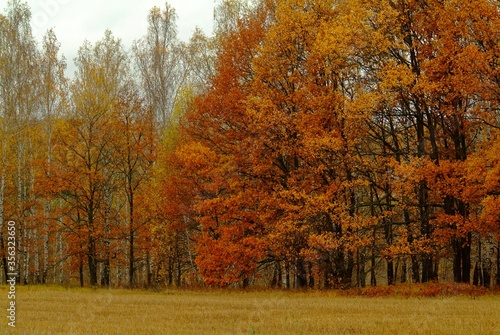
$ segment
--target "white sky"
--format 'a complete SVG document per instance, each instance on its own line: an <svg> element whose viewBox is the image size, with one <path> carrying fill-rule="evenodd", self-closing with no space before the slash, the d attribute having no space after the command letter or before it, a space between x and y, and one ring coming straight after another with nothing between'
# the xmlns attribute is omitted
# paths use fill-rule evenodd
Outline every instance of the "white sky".
<svg viewBox="0 0 500 335"><path fill-rule="evenodd" d="M61 45L61 52L65 55L68 65L68 75L72 76L74 71L73 60L76 56L78 49L86 39L94 43L102 38L106 29L110 29L115 37L120 38L125 48L129 49L133 41L145 35L147 31L147 17L149 10L155 6L164 9L166 0L23 0L30 6L32 14L32 25L34 36L39 43L48 28L53 28ZM199 27L208 35L212 35L214 0L168 0L167 2L175 9L178 16L177 25L180 39L188 41L195 28Z"/></svg>

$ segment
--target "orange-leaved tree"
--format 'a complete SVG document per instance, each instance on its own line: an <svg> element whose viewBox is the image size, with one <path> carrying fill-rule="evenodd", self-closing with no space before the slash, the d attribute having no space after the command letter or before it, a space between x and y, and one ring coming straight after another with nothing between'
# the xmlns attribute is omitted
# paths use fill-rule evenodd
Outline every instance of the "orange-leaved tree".
<svg viewBox="0 0 500 335"><path fill-rule="evenodd" d="M113 240L117 233L116 218L116 210L113 205L118 180L114 162L115 147L113 141L116 137L112 121L112 111L117 101L119 93L126 80L127 60L120 41L115 39L108 30L103 39L93 46L86 42L79 50L76 77L71 86L73 109L66 119L60 123L55 136L57 144L54 154L54 177L57 181L58 188L55 193L65 202L67 213L64 223L69 245L77 257L80 269L80 284L84 283L82 267L84 261L88 263L90 283L93 287L98 284L98 264L103 263L104 267L101 283L109 286L110 266L109 261L113 252Z"/></svg>
<svg viewBox="0 0 500 335"><path fill-rule="evenodd" d="M196 100L193 106L193 111L187 114L181 132L182 141L176 151L176 163L186 181L178 184L192 185L195 189L194 197L188 205L190 212L184 213L195 219L201 230L196 238L197 248L196 265L207 284L223 286L238 282L245 285L255 273L259 262L263 256L263 243L259 234L260 225L254 211L256 198L248 189L250 182L243 174L237 160L246 154L242 150L241 141L246 135L245 130L247 123L243 101L252 75L251 61L262 36L265 12L262 8L248 17L244 17L238 22L236 30L227 32L228 36L220 40L222 44L217 65L217 70L209 89Z"/></svg>
<svg viewBox="0 0 500 335"><path fill-rule="evenodd" d="M137 94L132 88L120 94L111 112L112 119L111 123L114 133L112 145L113 154L112 167L118 174L118 183L121 187L126 198L125 215L126 226L121 229L128 243L128 255L129 287L135 286L134 275L136 267L136 253L137 245L146 243L149 239L149 224L153 221L153 216L146 203L155 199L148 199L148 190L151 182L153 164L156 159L156 150L157 138L154 120L154 115L151 109L146 107L144 102L138 98ZM144 247L149 249L149 245Z"/></svg>

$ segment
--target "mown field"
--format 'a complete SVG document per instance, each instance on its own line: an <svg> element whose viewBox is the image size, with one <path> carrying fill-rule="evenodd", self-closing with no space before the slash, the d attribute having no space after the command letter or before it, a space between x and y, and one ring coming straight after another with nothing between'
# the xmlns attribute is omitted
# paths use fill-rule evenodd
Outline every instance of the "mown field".
<svg viewBox="0 0 500 335"><path fill-rule="evenodd" d="M5 307L0 328L0 334L66 334L215 334L365 334L483 334L500 334L500 295L471 296L398 297L365 297L361 296L347 297L334 292L235 291L194 291L172 290L156 292L117 290L67 289L60 287L17 287L17 317L15 330L7 326L8 287L2 286L0 292L0 300Z"/></svg>

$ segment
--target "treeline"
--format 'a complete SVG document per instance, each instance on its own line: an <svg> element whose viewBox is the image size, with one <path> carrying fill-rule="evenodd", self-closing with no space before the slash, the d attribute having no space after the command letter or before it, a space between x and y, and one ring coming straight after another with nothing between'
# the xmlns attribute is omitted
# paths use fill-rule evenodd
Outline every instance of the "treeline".
<svg viewBox="0 0 500 335"><path fill-rule="evenodd" d="M181 257L171 249L179 241L172 242L166 219L158 215L165 201L159 196L162 181L169 177L163 155L170 148L177 121L184 113L190 100L204 89L213 67L213 42L200 31L196 30L188 44L177 39L176 11L167 4L162 9L154 7L147 16L148 28L143 38L135 41L131 50L125 50L120 40L107 30L102 39L94 43L87 41L81 46L75 59L76 70L72 79L65 76L67 62L60 54L60 45L53 31L49 30L40 45L33 39L30 23L31 14L28 6L20 1L8 1L5 15L0 15L0 113L1 117L0 220L1 282L5 281L9 272L7 258L7 221L14 220L17 225L17 273L22 284L47 283L113 286L148 286L166 283L164 277L173 275L173 264Z"/></svg>
<svg viewBox="0 0 500 335"><path fill-rule="evenodd" d="M17 1L10 1L6 15L0 17L0 91L1 125L0 208L3 278L8 274L5 252L7 219L18 223L19 282L117 286L144 286L183 285L339 288L370 285L451 280L485 286L500 285L500 121L499 114L500 80L500 8L496 0L401 1L265 0L253 1L220 1L215 14L215 34L209 38L198 30L187 44L177 40L175 11L168 5L150 10L147 33L128 52L109 30L95 45L87 41L77 53L75 78L64 77L66 62L59 55L59 43L50 30L39 48L31 35L29 9Z"/></svg>
<svg viewBox="0 0 500 335"><path fill-rule="evenodd" d="M500 284L499 231L498 100L499 96L499 6L495 1L362 1L267 1L263 0L244 10L236 24L224 32L216 62L217 70L207 90L196 99L186 117L172 159L173 174L165 188L169 223L177 223L181 232L187 224L197 237L196 263L205 283L213 285L249 284L261 280L267 285L293 287L345 287L395 283L405 281L420 282L450 280L489 286L494 278Z"/></svg>

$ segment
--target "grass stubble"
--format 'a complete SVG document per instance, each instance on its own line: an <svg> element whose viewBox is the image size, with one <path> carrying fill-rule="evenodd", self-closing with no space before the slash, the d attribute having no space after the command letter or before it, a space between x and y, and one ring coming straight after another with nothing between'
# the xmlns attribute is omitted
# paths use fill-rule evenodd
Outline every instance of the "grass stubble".
<svg viewBox="0 0 500 335"><path fill-rule="evenodd" d="M319 292L201 290L197 291L167 290L162 292L92 289L67 289L60 287L18 286L16 295L17 309L15 330L7 325L7 287L0 288L0 299L5 307L3 320L0 324L0 334L27 334L31 335L78 334L174 334L178 335L191 334L263 334L267 335L280 334L431 334L468 334L500 334L500 295L473 297L466 296L421 298L387 297L345 297L332 292Z"/></svg>

